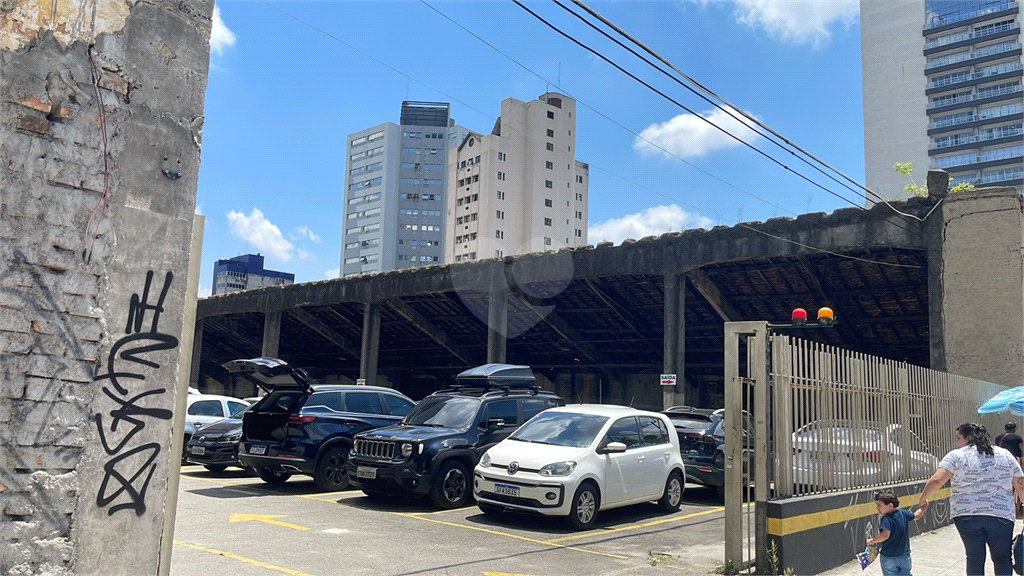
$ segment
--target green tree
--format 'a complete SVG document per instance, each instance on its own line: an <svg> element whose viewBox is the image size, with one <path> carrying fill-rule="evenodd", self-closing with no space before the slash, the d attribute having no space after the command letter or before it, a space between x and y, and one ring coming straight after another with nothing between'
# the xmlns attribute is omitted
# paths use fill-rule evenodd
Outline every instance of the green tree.
<svg viewBox="0 0 1024 576"><path fill-rule="evenodd" d="M913 170L912 163L908 162L895 162L893 170L907 177L911 180L904 188L904 190L914 196L922 197L926 197L928 193L927 187L916 184L911 174ZM949 187L948 192L956 192L969 191L974 189L974 185L970 183L965 182Z"/></svg>

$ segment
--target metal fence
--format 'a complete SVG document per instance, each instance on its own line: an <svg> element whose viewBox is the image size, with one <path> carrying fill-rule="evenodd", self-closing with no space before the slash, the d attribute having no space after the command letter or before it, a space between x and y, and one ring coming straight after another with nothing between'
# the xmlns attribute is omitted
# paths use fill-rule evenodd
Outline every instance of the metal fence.
<svg viewBox="0 0 1024 576"><path fill-rule="evenodd" d="M770 418L774 449L773 498L868 487L928 478L934 473L941 458L954 447L954 428L965 422L982 422L993 436L1001 432L1009 415L979 415L976 408L1006 387L995 384L778 334L770 336L770 377L774 418Z"/></svg>
<svg viewBox="0 0 1024 576"><path fill-rule="evenodd" d="M981 422L994 438L1011 418L1008 414L978 415L977 407L1006 387L776 333L766 322L735 322L725 324L725 563L733 569L742 569L763 562L767 544L767 502L800 496L882 486L931 477L946 452L954 448L954 429L964 422Z"/></svg>

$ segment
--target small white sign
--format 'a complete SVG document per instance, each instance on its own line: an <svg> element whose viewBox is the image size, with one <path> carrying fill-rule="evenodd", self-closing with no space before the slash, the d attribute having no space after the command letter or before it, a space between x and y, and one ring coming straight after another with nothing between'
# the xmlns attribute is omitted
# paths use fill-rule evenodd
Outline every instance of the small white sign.
<svg viewBox="0 0 1024 576"><path fill-rule="evenodd" d="M366 379L362 378L360 378L356 380L356 385L359 386L365 386L366 384Z"/></svg>
<svg viewBox="0 0 1024 576"><path fill-rule="evenodd" d="M674 374L661 374L660 382L662 386L672 386L676 385L677 375L673 373Z"/></svg>

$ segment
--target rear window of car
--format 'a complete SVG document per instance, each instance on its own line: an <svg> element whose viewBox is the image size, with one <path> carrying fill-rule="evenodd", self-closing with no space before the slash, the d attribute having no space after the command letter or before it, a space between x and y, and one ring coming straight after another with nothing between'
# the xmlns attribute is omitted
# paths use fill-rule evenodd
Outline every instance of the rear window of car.
<svg viewBox="0 0 1024 576"><path fill-rule="evenodd" d="M187 412L189 415L200 416L213 416L220 417L224 415L220 400L206 400L204 401L198 401L189 406Z"/></svg>
<svg viewBox="0 0 1024 576"><path fill-rule="evenodd" d="M391 415L396 416L405 416L413 408L414 403L404 398L390 394L384 394L383 397Z"/></svg>
<svg viewBox="0 0 1024 576"><path fill-rule="evenodd" d="M345 396L345 409L350 412L368 414L383 414L384 412L377 393L367 392L348 392Z"/></svg>
<svg viewBox="0 0 1024 576"><path fill-rule="evenodd" d="M316 392L311 395L302 408L302 412L317 411L327 411L340 412L343 410L340 391L324 391L322 392Z"/></svg>
<svg viewBox="0 0 1024 576"><path fill-rule="evenodd" d="M674 427L696 428L699 429L705 427L713 420L709 417L697 415L677 416L668 415Z"/></svg>

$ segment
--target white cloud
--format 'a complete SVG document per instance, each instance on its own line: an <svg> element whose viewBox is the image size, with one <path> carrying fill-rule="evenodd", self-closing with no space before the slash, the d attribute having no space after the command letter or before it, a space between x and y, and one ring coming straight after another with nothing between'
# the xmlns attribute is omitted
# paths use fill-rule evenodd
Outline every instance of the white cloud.
<svg viewBox="0 0 1024 576"><path fill-rule="evenodd" d="M203 298L211 296L212 292L212 285L207 285L201 282L200 281L198 288L198 293L197 298Z"/></svg>
<svg viewBox="0 0 1024 576"><path fill-rule="evenodd" d="M677 205L673 204L649 208L641 212L607 220L590 226L588 230L588 237L591 243L595 244L602 241L610 241L617 244L628 238L637 239L649 236L680 231L685 228L709 228L713 222L708 218L692 214L685 211Z"/></svg>
<svg viewBox="0 0 1024 576"><path fill-rule="evenodd" d="M340 274L340 268L334 268L326 271L323 278L330 279L334 279L339 278Z"/></svg>
<svg viewBox="0 0 1024 576"><path fill-rule="evenodd" d="M269 221L259 209L254 208L248 217L242 212L231 211L227 213L229 232L234 236L244 240L258 250L264 252L273 259L285 262L290 261L293 255L294 246L283 237L278 227Z"/></svg>
<svg viewBox="0 0 1024 576"><path fill-rule="evenodd" d="M321 244L322 242L321 238L316 234L307 226L300 226L294 230L294 232L288 234L291 240L307 239L316 244Z"/></svg>
<svg viewBox="0 0 1024 576"><path fill-rule="evenodd" d="M201 203L197 203L195 207L195 214L200 215L204 215L203 209L203 205Z"/></svg>
<svg viewBox="0 0 1024 576"><path fill-rule="evenodd" d="M703 112L700 116L712 122L714 126L694 115L685 113L676 116L665 122L652 124L645 128L633 142L634 149L644 153L670 153L683 158L699 157L711 152L742 145L741 143L715 127L718 126L749 144L755 142L759 137L752 129L724 111L718 108ZM738 112L732 111L735 116L743 118Z"/></svg>
<svg viewBox="0 0 1024 576"><path fill-rule="evenodd" d="M845 28L852 26L859 18L859 0L689 0L706 6L713 1L730 2L734 5L734 13L738 22L752 28L765 30L772 37L791 44L806 44L821 48L830 41L833 26L836 22Z"/></svg>
<svg viewBox="0 0 1024 576"><path fill-rule="evenodd" d="M222 19L219 7L215 5L212 18L212 24L210 42L211 52L215 52L217 55L221 55L224 49L229 46L233 46L236 41L236 36L224 23Z"/></svg>

